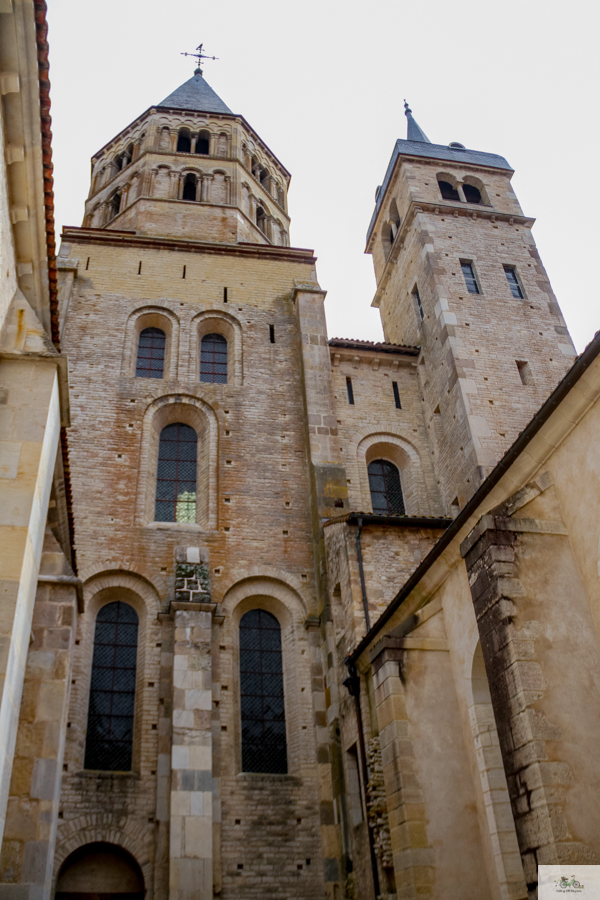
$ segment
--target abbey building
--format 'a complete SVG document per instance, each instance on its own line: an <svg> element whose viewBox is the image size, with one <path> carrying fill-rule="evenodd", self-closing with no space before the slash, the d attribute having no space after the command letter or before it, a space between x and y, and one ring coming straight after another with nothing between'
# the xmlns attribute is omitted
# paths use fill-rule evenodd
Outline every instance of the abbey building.
<svg viewBox="0 0 600 900"><path fill-rule="evenodd" d="M83 225L65 228L57 261L55 348L33 364L53 372L68 359L70 497L56 473L56 503L47 507L46 556L53 564L11 626L33 637L10 681L19 704L6 739L0 898L193 900L366 900L429 897L441 900L523 900L536 897L539 863L600 863L599 684L600 340L577 357L512 184L512 168L501 155L430 142L407 108L408 137L397 141L377 195L365 245L374 262L384 343L329 337L313 252L292 247L287 201L290 173L247 122L214 93L198 68L192 78L114 137L94 156Z"/></svg>

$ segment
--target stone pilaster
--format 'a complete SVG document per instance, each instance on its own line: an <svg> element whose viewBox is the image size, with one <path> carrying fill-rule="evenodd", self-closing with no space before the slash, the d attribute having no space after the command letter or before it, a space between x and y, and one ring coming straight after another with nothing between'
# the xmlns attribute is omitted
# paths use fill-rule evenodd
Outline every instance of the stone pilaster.
<svg viewBox="0 0 600 900"><path fill-rule="evenodd" d="M68 708L72 652L76 629L78 580L70 571L62 576L40 577L34 606L30 642L27 660L0 865L0 900L46 900L50 897L54 849L55 845Z"/></svg>
<svg viewBox="0 0 600 900"><path fill-rule="evenodd" d="M427 820L425 802L415 763L415 753L409 733L409 722L400 670L403 652L400 641L385 637L375 648L372 655L373 677L378 724L380 731L379 738L387 807L390 842L398 900L414 900L434 896L434 852L429 842L426 825ZM386 834L380 843L380 862L389 857Z"/></svg>
<svg viewBox="0 0 600 900"><path fill-rule="evenodd" d="M174 619L171 778L170 874L169 893L170 900L207 900L213 897L213 780L212 761L212 619L216 604L206 603L171 603L171 613Z"/></svg>

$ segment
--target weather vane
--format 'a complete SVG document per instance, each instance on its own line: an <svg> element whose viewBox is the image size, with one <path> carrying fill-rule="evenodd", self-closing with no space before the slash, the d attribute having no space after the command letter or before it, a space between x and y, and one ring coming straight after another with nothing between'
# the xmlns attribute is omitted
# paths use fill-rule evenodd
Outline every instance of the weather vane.
<svg viewBox="0 0 600 900"><path fill-rule="evenodd" d="M202 43L196 48L196 52L192 53L182 52L181 55L187 56L191 56L197 59L197 67L194 72L194 74L202 75L202 71L201 64L202 60L206 59L217 60L218 58L214 56L209 56L203 53L203 45Z"/></svg>

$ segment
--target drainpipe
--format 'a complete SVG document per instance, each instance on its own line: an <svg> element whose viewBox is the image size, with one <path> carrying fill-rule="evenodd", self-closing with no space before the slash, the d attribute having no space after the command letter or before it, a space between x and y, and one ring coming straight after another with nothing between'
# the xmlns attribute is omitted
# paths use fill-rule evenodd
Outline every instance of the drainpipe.
<svg viewBox="0 0 600 900"><path fill-rule="evenodd" d="M362 525L363 521L361 517L357 517L357 524L356 545L359 569L361 586L362 600L365 618L366 628L368 633L370 629L370 621L364 571L361 542Z"/></svg>
<svg viewBox="0 0 600 900"><path fill-rule="evenodd" d="M368 820L368 808L366 795L368 780L368 770L364 737L362 715L360 700L360 678L355 665L350 659L346 658L345 663L348 669L348 677L342 682L352 697L354 697L362 775L365 808L370 854L370 858L375 900L379 897L380 891L379 876L374 841L374 836ZM357 545L360 546L357 538Z"/></svg>

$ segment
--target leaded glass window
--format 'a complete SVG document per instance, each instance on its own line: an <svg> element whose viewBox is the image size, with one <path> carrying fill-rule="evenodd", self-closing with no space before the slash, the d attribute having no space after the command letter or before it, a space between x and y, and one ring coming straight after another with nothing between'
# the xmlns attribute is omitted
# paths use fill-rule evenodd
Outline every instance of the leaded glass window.
<svg viewBox="0 0 600 900"><path fill-rule="evenodd" d="M166 340L165 333L160 329L152 327L143 330L139 336L136 369L136 377L155 378L163 378L164 367Z"/></svg>
<svg viewBox="0 0 600 900"><path fill-rule="evenodd" d="M138 624L138 616L131 606L118 600L102 607L96 619L84 768L88 769L114 771L131 771L135 695Z"/></svg>
<svg viewBox="0 0 600 900"><path fill-rule="evenodd" d="M461 267L467 288L468 292L474 294L479 294L480 290L472 263L465 261L461 261Z"/></svg>
<svg viewBox="0 0 600 900"><path fill-rule="evenodd" d="M242 770L246 772L277 773L287 773L287 758L280 626L276 618L271 614L259 608L248 612L242 617L239 628L240 644L240 679L242 734Z"/></svg>
<svg viewBox="0 0 600 900"><path fill-rule="evenodd" d="M524 295L519 281L515 267L509 266L504 266L504 269L506 276L512 295L516 299L523 299Z"/></svg>
<svg viewBox="0 0 600 900"><path fill-rule="evenodd" d="M220 334L213 333L203 336L201 343L200 381L210 383L227 383L228 348L226 339Z"/></svg>
<svg viewBox="0 0 600 900"><path fill-rule="evenodd" d="M177 423L164 427L160 435L156 488L155 521L177 522L182 523L196 523L197 459L197 435L193 428L185 424Z"/></svg>
<svg viewBox="0 0 600 900"><path fill-rule="evenodd" d="M380 459L370 462L368 468L369 483L372 501L373 513L385 515L393 514L404 515L405 509L398 467L386 460Z"/></svg>

